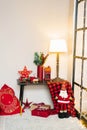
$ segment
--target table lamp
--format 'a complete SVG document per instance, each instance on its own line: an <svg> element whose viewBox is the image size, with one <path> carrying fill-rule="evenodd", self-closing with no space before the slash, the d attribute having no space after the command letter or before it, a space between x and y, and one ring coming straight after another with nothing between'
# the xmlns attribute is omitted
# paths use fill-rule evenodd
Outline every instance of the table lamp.
<svg viewBox="0 0 87 130"><path fill-rule="evenodd" d="M62 80L59 76L59 53L67 52L67 49L65 40L61 39L57 39L59 40L51 40L50 45L49 52L51 53L55 53L56 55L56 78L52 80L54 81L58 82L57 81L59 82L63 80L63 78Z"/></svg>

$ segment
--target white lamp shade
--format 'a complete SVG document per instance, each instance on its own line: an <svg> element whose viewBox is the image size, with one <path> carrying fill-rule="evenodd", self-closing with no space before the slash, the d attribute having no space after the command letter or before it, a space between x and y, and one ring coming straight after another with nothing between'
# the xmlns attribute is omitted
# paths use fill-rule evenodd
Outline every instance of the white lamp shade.
<svg viewBox="0 0 87 130"><path fill-rule="evenodd" d="M67 52L67 48L65 40L61 39L57 39L59 40L51 40L50 45L49 52Z"/></svg>

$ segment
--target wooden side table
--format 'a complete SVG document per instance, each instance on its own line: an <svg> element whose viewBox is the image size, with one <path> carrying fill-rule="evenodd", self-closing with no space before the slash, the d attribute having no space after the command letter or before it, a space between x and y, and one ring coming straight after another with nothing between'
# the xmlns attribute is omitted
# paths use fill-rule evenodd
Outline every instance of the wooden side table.
<svg viewBox="0 0 87 130"><path fill-rule="evenodd" d="M20 82L20 81L21 80L17 79L17 83L20 87L19 102L20 100L22 106L23 100L24 88L25 86L30 85L47 85L47 82L45 81L40 82L36 83L32 83L29 81L24 82Z"/></svg>

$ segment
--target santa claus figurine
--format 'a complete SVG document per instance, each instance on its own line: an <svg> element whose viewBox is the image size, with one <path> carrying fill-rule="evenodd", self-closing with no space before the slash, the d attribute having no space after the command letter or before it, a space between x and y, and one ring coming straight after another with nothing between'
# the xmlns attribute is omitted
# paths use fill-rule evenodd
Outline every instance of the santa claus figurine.
<svg viewBox="0 0 87 130"><path fill-rule="evenodd" d="M55 99L56 99L58 103L59 109L58 117L61 118L68 118L69 116L68 112L67 111L67 107L70 102L71 99L72 101L72 98L70 94L68 94L67 90L67 86L66 82L64 82L61 84L61 88L59 92L56 96Z"/></svg>

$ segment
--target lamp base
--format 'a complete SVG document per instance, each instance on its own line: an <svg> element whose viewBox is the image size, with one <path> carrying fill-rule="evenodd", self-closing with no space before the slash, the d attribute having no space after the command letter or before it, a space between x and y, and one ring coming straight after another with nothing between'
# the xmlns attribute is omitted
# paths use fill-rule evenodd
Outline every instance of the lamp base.
<svg viewBox="0 0 87 130"><path fill-rule="evenodd" d="M65 80L60 78L61 77L57 77L51 80L54 82L61 82Z"/></svg>

